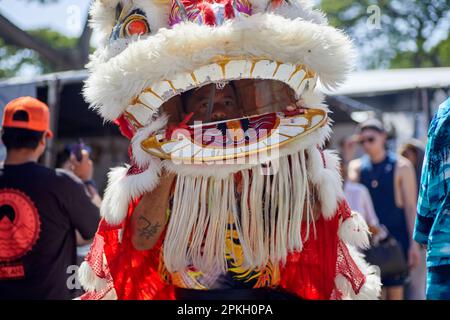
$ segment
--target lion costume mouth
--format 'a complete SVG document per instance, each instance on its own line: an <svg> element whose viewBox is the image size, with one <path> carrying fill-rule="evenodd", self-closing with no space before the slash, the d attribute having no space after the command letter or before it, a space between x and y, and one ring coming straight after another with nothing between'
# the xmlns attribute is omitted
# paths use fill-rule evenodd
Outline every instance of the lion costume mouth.
<svg viewBox="0 0 450 320"><path fill-rule="evenodd" d="M263 153L271 153L288 144L294 140L299 139L324 125L327 121L327 115L325 111L316 109L307 109L296 115L289 115L281 112L277 113L267 113L262 115L212 123L204 125L194 125L173 134L168 140L164 132L152 136L142 142L141 147L150 154L162 159L171 159L174 163L194 164L217 162L232 159L248 158ZM252 158L244 163L249 163L258 158Z"/></svg>
<svg viewBox="0 0 450 320"><path fill-rule="evenodd" d="M245 79L259 79L280 81L288 85L295 93L296 97L300 97L305 90L314 87L317 80L317 76L314 72L303 65L294 65L287 63L272 61L268 59L222 58L217 61L198 68L189 73L188 72L180 73L172 79L159 81L145 88L131 102L125 112L135 121L138 126L143 126L153 114L155 114L162 105L173 97L189 90L213 83Z"/></svg>
<svg viewBox="0 0 450 320"><path fill-rule="evenodd" d="M143 150L159 158L185 163L205 163L247 157L263 152L267 152L283 146L312 132L326 124L327 116L326 112L320 109L307 108L298 114L288 114L281 112L269 112L264 114L218 122L189 126L174 138L166 139L166 132L161 131L142 141L141 146ZM141 128L171 99L187 91L213 83L222 83L238 80L272 80L282 83L292 91L297 101L304 91L315 87L317 77L315 73L303 65L295 65L263 59L223 58L190 72L181 73L170 80L163 80L146 87L131 102L124 115L134 127Z"/></svg>

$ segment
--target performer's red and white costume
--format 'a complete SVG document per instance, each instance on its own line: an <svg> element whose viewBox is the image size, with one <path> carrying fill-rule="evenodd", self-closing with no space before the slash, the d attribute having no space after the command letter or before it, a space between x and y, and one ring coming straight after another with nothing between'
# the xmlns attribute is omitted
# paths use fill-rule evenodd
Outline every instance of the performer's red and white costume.
<svg viewBox="0 0 450 320"><path fill-rule="evenodd" d="M87 291L83 299L174 299L174 286L200 290L213 289L214 279L230 271L237 278L253 279L252 288L277 286L304 299L376 299L380 292L380 281L375 269L367 264L356 250L368 246L368 228L358 213L351 212L343 196L338 159L334 152L320 150L331 132L322 95L314 91L317 79L327 88L338 87L352 67L353 50L350 41L343 33L327 25L325 18L306 1L230 0L96 0L92 7L93 25L104 37L89 66L90 74L85 90L86 99L107 120L116 122L124 135L130 139L130 165L111 170L101 210L103 217L90 252L79 271L80 280ZM244 83L263 96L280 89L289 91L307 109L299 113L277 112L275 105L284 103L274 99L262 107L261 97L256 95L251 110L263 109L271 112L226 123L227 128L238 126L257 131L256 142L264 144L263 148L246 143L219 152L208 144L196 143L193 128L182 124L183 140L171 140L166 129L167 118L164 114L179 94L212 83L220 85L235 81L238 94L246 98ZM163 168L177 174L167 227L156 246L149 251L136 251L131 243L130 218L142 195L158 187L159 176ZM246 159L254 154L258 155L258 161L226 163L222 160ZM278 168L271 176L259 172L268 163ZM261 125L274 130L268 135L262 134ZM202 128L214 128L217 123ZM252 103L247 99L244 108ZM198 160L188 164L187 159ZM269 91L259 91L264 86Z"/></svg>

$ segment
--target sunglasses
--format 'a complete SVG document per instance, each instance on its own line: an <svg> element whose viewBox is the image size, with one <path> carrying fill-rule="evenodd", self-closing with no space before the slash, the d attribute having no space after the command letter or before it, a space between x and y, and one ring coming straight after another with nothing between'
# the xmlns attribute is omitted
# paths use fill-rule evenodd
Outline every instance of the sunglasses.
<svg viewBox="0 0 450 320"><path fill-rule="evenodd" d="M373 144L371 143L375 142L376 138L374 137L369 137L365 139L362 139L358 142L362 145L363 145L368 142L369 144Z"/></svg>

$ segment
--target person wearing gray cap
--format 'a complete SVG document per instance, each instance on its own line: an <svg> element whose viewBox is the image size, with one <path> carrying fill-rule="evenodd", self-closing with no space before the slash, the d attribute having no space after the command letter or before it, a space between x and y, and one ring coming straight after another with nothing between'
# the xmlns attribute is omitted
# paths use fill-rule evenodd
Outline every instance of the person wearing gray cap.
<svg viewBox="0 0 450 320"><path fill-rule="evenodd" d="M359 141L365 152L364 156L349 163L349 176L353 181L361 183L367 187L372 198L376 212L381 224L387 228L391 236L400 244L404 257L407 261L410 269L416 267L420 256L420 248L418 244L412 241L416 212L417 191L415 171L409 160L401 156L397 156L386 148L387 134L382 123L376 119L371 119L359 125ZM390 300L396 300L403 299L405 282L407 281L407 272L396 276L382 279L384 287L383 292L383 298Z"/></svg>

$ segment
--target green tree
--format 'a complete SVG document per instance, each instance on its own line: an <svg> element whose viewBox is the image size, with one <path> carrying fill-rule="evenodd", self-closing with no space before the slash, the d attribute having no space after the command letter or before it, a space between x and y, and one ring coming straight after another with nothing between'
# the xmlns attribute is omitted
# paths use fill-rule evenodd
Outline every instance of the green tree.
<svg viewBox="0 0 450 320"><path fill-rule="evenodd" d="M64 68L60 69L49 61L49 60L41 56L37 51L26 48L21 48L17 46L6 44L4 40L0 37L0 78L11 77L15 76L24 66L31 65L41 73L47 73L59 70L64 70ZM68 50L76 48L77 38L71 38L63 35L56 31L45 28L28 31L29 34L42 42L59 50Z"/></svg>
<svg viewBox="0 0 450 320"><path fill-rule="evenodd" d="M327 14L332 25L346 30L354 40L356 45L362 49L362 64L367 68L380 67L437 67L450 66L449 55L449 42L448 37L450 25L450 4L448 0L362 0L358 1L348 0L321 0L321 7Z"/></svg>
<svg viewBox="0 0 450 320"><path fill-rule="evenodd" d="M63 35L56 31L48 29L24 30L18 27L4 16L0 13L0 77L7 77L14 76L21 67L25 65L33 65L39 69L42 73L49 72L76 69L82 69L88 60L90 49L90 40L92 35L92 31L88 24L88 19L86 19L81 36L78 38L71 38ZM59 0L26 0L29 2L38 2L45 5Z"/></svg>

